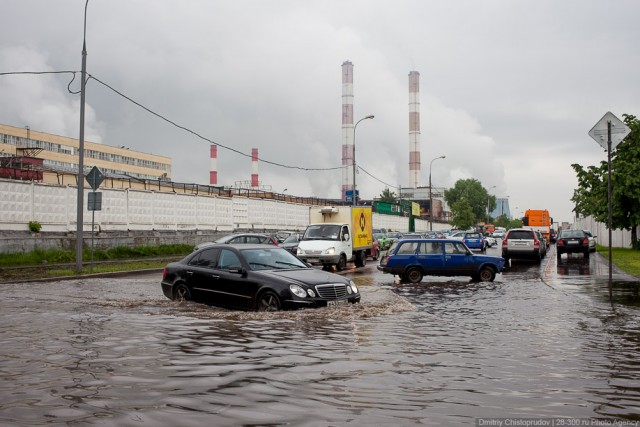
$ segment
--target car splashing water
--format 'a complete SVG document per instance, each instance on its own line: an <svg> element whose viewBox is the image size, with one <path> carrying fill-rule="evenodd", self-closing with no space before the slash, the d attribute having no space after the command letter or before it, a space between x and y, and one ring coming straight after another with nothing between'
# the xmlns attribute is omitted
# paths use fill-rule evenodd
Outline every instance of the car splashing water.
<svg viewBox="0 0 640 427"><path fill-rule="evenodd" d="M351 276L362 292L362 304L302 311L267 313L229 311L196 303L168 301L160 292L158 275L133 278L79 280L44 284L6 285L1 288L2 332L2 380L0 384L0 425L84 425L153 426L320 425L474 425L480 417L566 417L637 420L640 403L640 338L637 305L624 303L634 291L622 295L614 307L603 297L601 282L570 284L546 279L545 268L515 266L511 277L506 272L490 283L477 283L462 279L431 278L418 285L396 285L392 277L365 268Z"/></svg>

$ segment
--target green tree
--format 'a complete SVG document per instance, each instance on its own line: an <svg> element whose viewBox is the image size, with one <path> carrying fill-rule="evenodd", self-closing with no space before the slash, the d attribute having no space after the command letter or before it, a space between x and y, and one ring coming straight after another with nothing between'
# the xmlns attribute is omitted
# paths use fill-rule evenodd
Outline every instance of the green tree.
<svg viewBox="0 0 640 427"><path fill-rule="evenodd" d="M507 229L516 228L521 228L523 224L521 219L510 219L505 215L503 214L496 218L494 222L495 226L503 227Z"/></svg>
<svg viewBox="0 0 640 427"><path fill-rule="evenodd" d="M623 114L625 123L632 131L611 153L612 199L612 228L630 230L633 248L638 248L637 227L640 222L640 121L635 116ZM590 166L586 168L578 164L571 164L577 175L579 187L575 189L571 200L575 203L574 211L585 216L591 215L599 222L608 223L608 168L607 161L602 161L599 166Z"/></svg>
<svg viewBox="0 0 640 427"><path fill-rule="evenodd" d="M503 214L494 219L494 225L499 227L503 227L508 229L510 224L510 221L507 216Z"/></svg>
<svg viewBox="0 0 640 427"><path fill-rule="evenodd" d="M473 218L473 225L478 222L483 221L487 219L487 208L490 212L496 208L496 197L491 195L487 191L478 180L471 178L470 179L458 180L452 189L445 190L444 197L452 210L452 214L455 219L454 205L460 201L466 200L472 212Z"/></svg>
<svg viewBox="0 0 640 427"><path fill-rule="evenodd" d="M387 203L395 204L397 202L397 198L395 193L393 192L387 187L383 191L380 196L379 201Z"/></svg>
<svg viewBox="0 0 640 427"><path fill-rule="evenodd" d="M452 215L452 219L451 224L455 227L462 230L466 230L474 226L476 222L475 216L471 205L467 199L463 198L454 203L451 207Z"/></svg>

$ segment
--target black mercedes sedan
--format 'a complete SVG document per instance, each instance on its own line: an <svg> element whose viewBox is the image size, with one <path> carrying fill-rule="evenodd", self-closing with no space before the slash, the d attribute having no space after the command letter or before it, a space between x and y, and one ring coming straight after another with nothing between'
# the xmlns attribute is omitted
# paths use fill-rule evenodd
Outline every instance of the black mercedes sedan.
<svg viewBox="0 0 640 427"><path fill-rule="evenodd" d="M164 296L176 300L192 300L223 307L262 311L275 311L286 309L312 308L360 302L361 296L354 282L337 274L312 268L284 249L270 245L234 244L214 244L197 250L180 261L170 263L165 267L161 284Z"/></svg>

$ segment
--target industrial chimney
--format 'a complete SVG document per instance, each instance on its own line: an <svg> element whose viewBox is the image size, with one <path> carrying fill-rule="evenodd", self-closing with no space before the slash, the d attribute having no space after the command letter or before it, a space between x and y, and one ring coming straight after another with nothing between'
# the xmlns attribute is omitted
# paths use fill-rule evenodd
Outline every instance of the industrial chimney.
<svg viewBox="0 0 640 427"><path fill-rule="evenodd" d="M420 186L420 112L419 89L419 72L412 70L409 74L409 187L416 188Z"/></svg>
<svg viewBox="0 0 640 427"><path fill-rule="evenodd" d="M342 196L342 200L346 200L346 192L353 189L353 156L354 152L353 135L353 65L349 60L342 63L342 167L342 186L341 190Z"/></svg>
<svg viewBox="0 0 640 427"><path fill-rule="evenodd" d="M259 186L258 175L258 149L253 147L252 152L252 168L251 183L251 187L256 190Z"/></svg>
<svg viewBox="0 0 640 427"><path fill-rule="evenodd" d="M211 145L210 148L210 184L213 185L217 185L217 146L215 145Z"/></svg>

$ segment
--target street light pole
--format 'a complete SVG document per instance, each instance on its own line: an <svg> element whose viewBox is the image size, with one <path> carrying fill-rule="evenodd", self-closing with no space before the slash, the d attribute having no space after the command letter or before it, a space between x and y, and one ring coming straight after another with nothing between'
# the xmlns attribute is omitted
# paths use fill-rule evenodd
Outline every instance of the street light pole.
<svg viewBox="0 0 640 427"><path fill-rule="evenodd" d="M369 119L373 119L375 115L371 114L357 121L354 126L353 137L353 151L352 155L353 173L353 184L352 205L355 206L357 205L356 186L356 165L355 154L356 148L355 144L356 128L359 123L364 120Z"/></svg>
<svg viewBox="0 0 640 427"><path fill-rule="evenodd" d="M431 160L429 170L429 190L430 210L429 221L430 231L434 230L433 229L432 227L433 223L433 207L432 188L432 184L431 175L432 165L435 160L441 159L445 159L447 157L444 155L442 155Z"/></svg>
<svg viewBox="0 0 640 427"><path fill-rule="evenodd" d="M79 158L77 181L78 190L77 197L77 216L76 220L77 224L76 231L76 271L81 273L83 262L82 258L83 240L83 217L84 173L84 133L85 109L86 65L86 58L87 54L86 47L86 21L88 2L90 0L86 0L85 7L82 58L81 81L80 121L79 146L78 154Z"/></svg>

